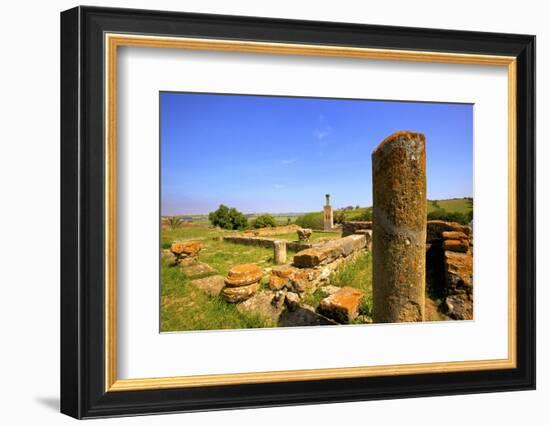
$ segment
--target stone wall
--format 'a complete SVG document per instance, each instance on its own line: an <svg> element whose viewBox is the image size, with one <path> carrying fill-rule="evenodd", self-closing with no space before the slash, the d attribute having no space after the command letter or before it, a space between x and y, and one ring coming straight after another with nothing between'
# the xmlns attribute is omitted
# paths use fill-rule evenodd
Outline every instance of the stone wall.
<svg viewBox="0 0 550 425"><path fill-rule="evenodd" d="M301 251L293 257L294 266L302 268L309 268L332 262L340 257L346 257L366 247L367 243L367 239L365 235L351 235L344 238L336 239L315 247Z"/></svg>
<svg viewBox="0 0 550 425"><path fill-rule="evenodd" d="M245 245L260 246L268 248L273 248L276 239L272 239L259 237L247 236L224 236L223 240L234 243L242 244ZM286 241L287 249L297 252L317 246L311 243L298 242L294 241Z"/></svg>
<svg viewBox="0 0 550 425"><path fill-rule="evenodd" d="M270 275L269 288L274 291L281 290L287 290L301 295L313 293L317 289L330 283L330 275L345 264L354 261L361 253L362 249L358 249L346 256L341 255L335 258L331 256L331 261L324 262L312 267L297 266L295 263L278 266L273 267Z"/></svg>
<svg viewBox="0 0 550 425"><path fill-rule="evenodd" d="M348 221L342 223L342 236L344 237L355 234L359 230L372 230L372 221Z"/></svg>
<svg viewBox="0 0 550 425"><path fill-rule="evenodd" d="M426 262L426 281L428 289L433 296L444 300L442 307L443 312L452 318L458 320L473 320L473 246L472 235L470 227L457 223L434 220L427 223Z"/></svg>
<svg viewBox="0 0 550 425"><path fill-rule="evenodd" d="M268 227L250 230L244 232L245 235L250 236L264 236L281 234L286 233L294 233L302 227L295 224L291 224L289 225L272 227Z"/></svg>

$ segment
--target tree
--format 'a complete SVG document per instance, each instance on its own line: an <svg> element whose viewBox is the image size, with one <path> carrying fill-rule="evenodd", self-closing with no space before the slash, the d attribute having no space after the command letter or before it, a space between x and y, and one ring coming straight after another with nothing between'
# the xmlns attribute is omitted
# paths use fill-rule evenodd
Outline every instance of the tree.
<svg viewBox="0 0 550 425"><path fill-rule="evenodd" d="M296 218L295 224L303 228L322 230L323 228L323 212L313 212L311 213L307 213Z"/></svg>
<svg viewBox="0 0 550 425"><path fill-rule="evenodd" d="M167 218L167 222L171 229L173 230L181 226L181 225L183 221L181 217L176 216L172 216Z"/></svg>
<svg viewBox="0 0 550 425"><path fill-rule="evenodd" d="M240 212L234 208L231 208L221 204L217 210L209 213L208 218L212 225L221 227L221 228L229 230L236 230L245 229L248 225L248 221L244 215Z"/></svg>
<svg viewBox="0 0 550 425"><path fill-rule="evenodd" d="M346 217L345 212L342 210L336 210L338 211L334 211L333 216L334 223L339 224L343 223L345 221Z"/></svg>
<svg viewBox="0 0 550 425"><path fill-rule="evenodd" d="M276 225L276 221L274 217L272 215L268 214L262 214L264 215L259 215L257 218L252 221L252 225L254 228L275 227Z"/></svg>
<svg viewBox="0 0 550 425"><path fill-rule="evenodd" d="M372 221L372 207L368 207L370 208L365 208L360 214L350 217L350 221Z"/></svg>

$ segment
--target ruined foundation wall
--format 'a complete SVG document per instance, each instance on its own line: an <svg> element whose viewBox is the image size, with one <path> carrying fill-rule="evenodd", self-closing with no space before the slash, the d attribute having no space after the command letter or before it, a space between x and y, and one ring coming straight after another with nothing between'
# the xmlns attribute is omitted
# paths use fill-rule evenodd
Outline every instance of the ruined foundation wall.
<svg viewBox="0 0 550 425"><path fill-rule="evenodd" d="M342 223L342 236L345 237L354 234L359 230L372 230L372 221L348 221Z"/></svg>
<svg viewBox="0 0 550 425"><path fill-rule="evenodd" d="M258 237L240 236L225 236L222 238L226 241L245 245L260 246L268 248L273 248L276 239L262 238ZM306 243L291 241L286 241L287 249L292 251L297 252L314 247L316 245L311 243Z"/></svg>

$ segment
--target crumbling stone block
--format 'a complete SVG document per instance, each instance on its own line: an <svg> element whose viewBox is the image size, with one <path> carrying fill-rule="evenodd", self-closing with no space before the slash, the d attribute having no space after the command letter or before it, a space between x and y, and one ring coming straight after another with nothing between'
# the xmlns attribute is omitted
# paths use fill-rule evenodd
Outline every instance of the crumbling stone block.
<svg viewBox="0 0 550 425"><path fill-rule="evenodd" d="M363 297L363 293L358 289L350 287L344 287L321 301L318 307L317 312L338 322L343 323L348 323L358 316L360 303Z"/></svg>

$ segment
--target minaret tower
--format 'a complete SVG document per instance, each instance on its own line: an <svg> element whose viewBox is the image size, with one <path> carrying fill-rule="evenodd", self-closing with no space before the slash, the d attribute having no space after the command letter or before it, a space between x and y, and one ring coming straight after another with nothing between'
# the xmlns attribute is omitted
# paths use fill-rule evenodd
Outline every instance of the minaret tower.
<svg viewBox="0 0 550 425"><path fill-rule="evenodd" d="M324 207L324 230L332 230L333 228L333 212L332 207L330 204L330 194L326 194L326 203Z"/></svg>

